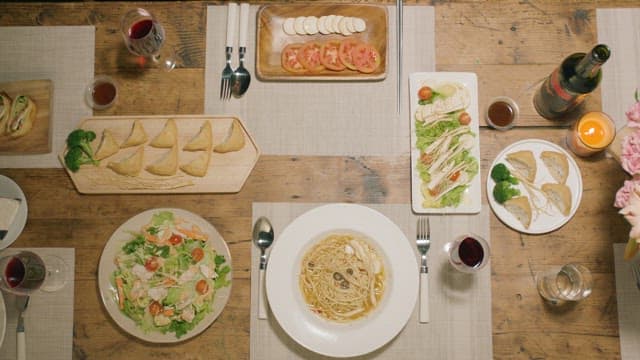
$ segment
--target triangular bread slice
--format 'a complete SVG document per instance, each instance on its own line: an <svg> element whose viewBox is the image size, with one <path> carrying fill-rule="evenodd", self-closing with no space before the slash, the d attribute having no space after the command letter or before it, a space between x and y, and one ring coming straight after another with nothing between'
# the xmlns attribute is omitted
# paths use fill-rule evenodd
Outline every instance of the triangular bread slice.
<svg viewBox="0 0 640 360"><path fill-rule="evenodd" d="M107 166L115 172L121 175L130 176L137 176L140 172L142 170L144 153L144 147L140 146L133 154L126 158L118 162L110 162Z"/></svg>
<svg viewBox="0 0 640 360"><path fill-rule="evenodd" d="M531 224L532 214L532 210L528 198L525 196L519 196L505 201L504 205L506 209L518 219L527 230Z"/></svg>
<svg viewBox="0 0 640 360"><path fill-rule="evenodd" d="M6 126L9 120L11 111L12 101L11 97L6 93L4 91L0 91L0 136L6 132Z"/></svg>
<svg viewBox="0 0 640 360"><path fill-rule="evenodd" d="M97 160L101 160L106 158L116 153L120 150L120 147L113 136L112 132L107 129L103 130L101 140L95 153L93 157Z"/></svg>
<svg viewBox="0 0 640 360"><path fill-rule="evenodd" d="M515 169L519 173L529 182L534 182L536 177L537 167L536 161L534 156L532 152L528 150L519 151L507 154L506 159Z"/></svg>
<svg viewBox="0 0 640 360"><path fill-rule="evenodd" d="M160 133L151 141L150 145L154 147L161 148L170 148L177 144L177 137L178 133L177 126L174 119L168 119L164 127Z"/></svg>
<svg viewBox="0 0 640 360"><path fill-rule="evenodd" d="M148 140L148 136L143 126L141 121L135 120L133 123L131 130L127 139L119 147L124 148L140 145L144 143Z"/></svg>
<svg viewBox="0 0 640 360"><path fill-rule="evenodd" d="M180 166L180 169L186 173L193 176L204 177L207 173L211 156L211 151L202 151L199 155L190 162L184 165Z"/></svg>
<svg viewBox="0 0 640 360"><path fill-rule="evenodd" d="M544 164L555 181L561 184L564 184L569 174L569 163L566 155L562 153L554 151L544 151L539 155Z"/></svg>
<svg viewBox="0 0 640 360"><path fill-rule="evenodd" d="M177 146L173 146L170 150L153 163L146 167L147 171L153 174L163 176L169 176L173 175L177 172L178 164L178 151Z"/></svg>
<svg viewBox="0 0 640 360"><path fill-rule="evenodd" d="M210 151L212 144L212 134L211 125L209 121L205 120L198 133L184 146L183 150L189 151L193 151L204 150Z"/></svg>
<svg viewBox="0 0 640 360"><path fill-rule="evenodd" d="M569 216L572 206L572 196L570 188L564 184L550 183L546 183L541 186L541 189L549 201L565 216Z"/></svg>
<svg viewBox="0 0 640 360"><path fill-rule="evenodd" d="M237 151L243 148L245 144L244 132L243 132L241 124L239 123L237 119L234 119L230 128L227 136L225 140L220 144L214 147L214 151L220 153L224 153L228 152Z"/></svg>

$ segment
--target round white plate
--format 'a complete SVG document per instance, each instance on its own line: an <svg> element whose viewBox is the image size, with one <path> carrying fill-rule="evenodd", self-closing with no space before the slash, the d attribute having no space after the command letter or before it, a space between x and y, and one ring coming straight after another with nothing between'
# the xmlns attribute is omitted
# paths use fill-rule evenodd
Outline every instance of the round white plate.
<svg viewBox="0 0 640 360"><path fill-rule="evenodd" d="M348 357L366 354L379 348L391 340L402 330L414 309L418 291L418 267L413 249L403 232L390 220L380 213L367 207L353 204L331 204L318 207L307 212L297 218L287 226L278 238L271 251L266 273L266 288L269 304L276 319L288 335L301 345L314 352L333 357ZM298 283L301 259L305 252L322 235L330 231L355 231L368 236L383 255L388 278L382 301L367 317L344 324L331 322L320 317L310 311L301 294Z"/></svg>
<svg viewBox="0 0 640 360"><path fill-rule="evenodd" d="M2 292L0 292L0 347L2 347L3 341L5 336L6 326L6 306L4 301Z"/></svg>
<svg viewBox="0 0 640 360"><path fill-rule="evenodd" d="M0 241L0 250L10 246L18 237L22 232L26 223L28 212L26 197L20 187L11 179L0 174L0 197L11 198L20 200L20 205L13 222L10 226L4 239Z"/></svg>
<svg viewBox="0 0 640 360"><path fill-rule="evenodd" d="M508 226L517 231L530 234L542 234L558 229L569 221L578 209L582 195L583 185L580 171L572 156L560 146L541 139L526 139L514 143L505 148L495 159L489 169L486 191L491 208L498 218ZM556 151L567 155L569 166L569 174L565 184L572 190L572 207L568 216L564 216L552 205L544 212L535 212L528 230L502 205L496 202L492 194L495 183L490 176L490 172L496 164L501 162L508 166L506 159L506 154L523 150L531 150L537 161L537 171L534 183L538 188L545 183L555 181L540 158L541 151ZM517 185L522 195L528 195L523 185Z"/></svg>
<svg viewBox="0 0 640 360"><path fill-rule="evenodd" d="M211 325L220 314L227 302L231 291L231 285L216 290L213 305L213 310L199 323L190 331L179 339L172 333L163 334L159 332L152 332L146 333L136 325L134 321L120 311L116 297L117 289L110 281L111 275L116 269L114 262L115 256L124 244L132 239L130 232L139 232L142 226L148 224L153 214L163 211L169 211L178 217L182 218L200 227L203 232L209 235L209 243L217 253L225 257L227 265L231 266L231 258L229 250L223 238L211 224L201 217L186 210L171 208L159 208L145 211L133 217L120 226L112 235L106 244L101 256L98 271L98 284L103 304L114 321L126 332L143 340L155 343L171 343L183 341L198 335ZM232 280L233 269L227 276L229 280Z"/></svg>

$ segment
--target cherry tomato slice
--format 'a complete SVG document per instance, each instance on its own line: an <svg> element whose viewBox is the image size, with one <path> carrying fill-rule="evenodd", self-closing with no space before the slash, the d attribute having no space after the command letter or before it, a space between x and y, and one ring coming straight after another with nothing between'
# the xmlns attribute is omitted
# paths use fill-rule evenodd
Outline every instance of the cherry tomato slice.
<svg viewBox="0 0 640 360"><path fill-rule="evenodd" d="M202 295L208 292L209 288L209 287L208 283L204 280L199 280L196 284L195 288L198 293Z"/></svg>
<svg viewBox="0 0 640 360"><path fill-rule="evenodd" d="M305 43L299 50L297 56L299 61L303 66L307 70L312 73L317 73L323 70L324 66L321 61L321 54L322 46L320 43L311 41L312 42Z"/></svg>
<svg viewBox="0 0 640 360"><path fill-rule="evenodd" d="M341 71L345 69L346 65L341 62L339 55L339 51L341 42L336 40L326 42L322 45L321 54L321 61L325 68L334 71Z"/></svg>
<svg viewBox="0 0 640 360"><path fill-rule="evenodd" d="M357 46L363 43L355 39L346 39L341 42L339 50L339 57L341 62L348 68L352 70L356 70L356 66L353 62L352 55L352 50Z"/></svg>
<svg viewBox="0 0 640 360"><path fill-rule="evenodd" d="M176 234L172 234L168 241L169 241L169 243L173 245L177 245L181 243L183 239L182 238L180 235Z"/></svg>
<svg viewBox="0 0 640 360"><path fill-rule="evenodd" d="M352 49L352 54L353 64L355 65L357 70L363 73L371 73L375 71L379 66L381 62L380 54L372 45L368 44L361 44Z"/></svg>
<svg viewBox="0 0 640 360"><path fill-rule="evenodd" d="M433 94L433 93L432 89L428 86L424 86L420 88L418 92L418 96L419 100L429 100L432 98Z"/></svg>
<svg viewBox="0 0 640 360"><path fill-rule="evenodd" d="M156 271L159 267L159 263L157 257L154 256L146 260L144 265L145 269L151 272Z"/></svg>
<svg viewBox="0 0 640 360"><path fill-rule="evenodd" d="M196 263L200 261L204 257L204 253L203 249L198 247L199 248L194 248L191 253L192 258Z"/></svg>
<svg viewBox="0 0 640 360"><path fill-rule="evenodd" d="M163 310L163 306L158 302L154 300L154 301L151 302L148 307L150 314L154 316L159 314Z"/></svg>
<svg viewBox="0 0 640 360"><path fill-rule="evenodd" d="M283 67L286 71L294 73L299 73L307 71L302 64L298 60L297 56L298 52L302 46L302 44L289 44L282 50L281 57L281 62Z"/></svg>

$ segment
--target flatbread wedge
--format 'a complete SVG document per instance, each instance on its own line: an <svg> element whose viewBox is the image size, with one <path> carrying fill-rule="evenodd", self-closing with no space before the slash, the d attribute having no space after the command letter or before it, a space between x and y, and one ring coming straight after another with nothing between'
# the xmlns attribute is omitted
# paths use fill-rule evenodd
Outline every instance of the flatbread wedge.
<svg viewBox="0 0 640 360"><path fill-rule="evenodd" d="M241 125L236 118L234 119L230 128L228 134L226 138L222 143L215 146L213 151L220 153L225 153L230 152L237 151L243 148L245 144L244 132Z"/></svg>
<svg viewBox="0 0 640 360"><path fill-rule="evenodd" d="M194 151L205 150L210 151L212 144L212 131L210 122L206 119L199 131L183 148L183 150L190 151Z"/></svg>
<svg viewBox="0 0 640 360"><path fill-rule="evenodd" d="M10 117L11 108L12 104L12 100L10 96L6 93L3 90L0 94L0 136L5 134L8 121Z"/></svg>
<svg viewBox="0 0 640 360"><path fill-rule="evenodd" d="M546 183L541 186L541 189L548 200L565 216L569 216L572 206L572 196L570 188L564 184L550 183Z"/></svg>
<svg viewBox="0 0 640 360"><path fill-rule="evenodd" d="M562 184L566 183L566 180L569 174L569 163L566 155L562 153L554 151L543 151L540 155L540 157L550 174L554 179L558 183Z"/></svg>
<svg viewBox="0 0 640 360"><path fill-rule="evenodd" d="M155 175L164 176L168 176L175 175L177 171L178 167L178 151L177 146L173 146L173 147L157 160L153 163L146 167L147 171Z"/></svg>
<svg viewBox="0 0 640 360"><path fill-rule="evenodd" d="M180 166L181 170L189 175L200 177L204 177L207 173L211 156L211 151L202 151L199 155L190 162L186 164Z"/></svg>
<svg viewBox="0 0 640 360"><path fill-rule="evenodd" d="M101 160L111 156L117 153L120 149L120 147L116 141L111 131L105 128L102 133L102 137L97 149L94 154L94 158L97 160Z"/></svg>
<svg viewBox="0 0 640 360"><path fill-rule="evenodd" d="M36 118L37 108L35 103L28 97L24 95L18 95L11 105L10 116L6 128L6 134L14 138L22 137L28 133L32 128Z"/></svg>
<svg viewBox="0 0 640 360"><path fill-rule="evenodd" d="M134 177L138 175L142 169L143 165L144 151L144 147L140 146L134 153L129 156L118 162L111 162L106 166L121 175L130 176Z"/></svg>
<svg viewBox="0 0 640 360"><path fill-rule="evenodd" d="M519 151L507 154L506 159L515 169L518 173L524 177L527 181L532 183L535 181L537 170L537 166L535 158L532 152L528 150Z"/></svg>
<svg viewBox="0 0 640 360"><path fill-rule="evenodd" d="M136 146L143 144L148 140L148 136L140 120L134 120L130 133L126 140L120 146L121 148L125 148L129 147Z"/></svg>
<svg viewBox="0 0 640 360"><path fill-rule="evenodd" d="M177 139L178 133L177 126L174 119L168 119L166 122L164 127L160 133L151 141L150 145L154 147L161 148L170 148L177 144Z"/></svg>
<svg viewBox="0 0 640 360"><path fill-rule="evenodd" d="M528 198L525 196L518 196L505 201L504 205L507 210L516 217L519 222L527 229L528 229L531 223L532 217L532 210Z"/></svg>

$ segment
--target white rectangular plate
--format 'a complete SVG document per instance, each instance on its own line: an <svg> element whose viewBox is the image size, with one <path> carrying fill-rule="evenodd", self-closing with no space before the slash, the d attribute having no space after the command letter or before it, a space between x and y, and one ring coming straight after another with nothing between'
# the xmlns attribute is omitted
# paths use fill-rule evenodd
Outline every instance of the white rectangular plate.
<svg viewBox="0 0 640 360"><path fill-rule="evenodd" d="M449 83L462 85L469 91L469 100L465 111L470 115L471 119L469 126L474 135L474 143L470 153L480 162L479 135L479 120L478 101L477 78L475 73L447 72L423 72L410 74L410 111L411 133L411 175L412 197L412 208L415 213L431 213L438 214L451 213L470 214L479 213L481 209L481 178L480 171L474 176L464 194L461 203L455 207L424 207L424 200L421 190L422 181L416 168L420 157L420 152L416 145L417 138L415 114L419 107L418 91L423 86L429 86L433 88Z"/></svg>

